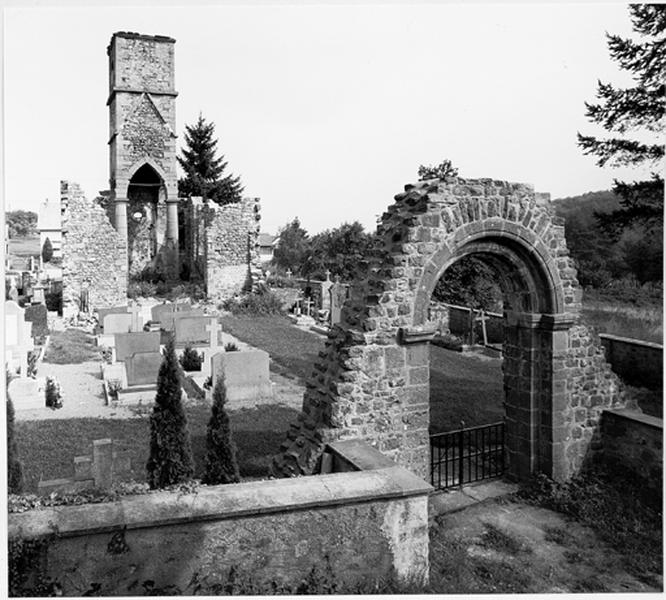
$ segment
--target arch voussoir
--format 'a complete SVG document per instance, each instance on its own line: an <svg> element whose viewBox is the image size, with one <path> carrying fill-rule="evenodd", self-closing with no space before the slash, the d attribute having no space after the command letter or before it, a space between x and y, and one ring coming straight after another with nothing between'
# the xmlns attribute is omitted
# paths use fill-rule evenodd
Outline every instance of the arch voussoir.
<svg viewBox="0 0 666 600"><path fill-rule="evenodd" d="M511 472L519 479L539 470L561 480L573 475L580 467L597 433L600 412L606 407L627 405L621 386L604 359L599 341L579 320L581 292L566 244L562 221L552 215L546 198L527 185L489 179L469 180L455 179L419 182L405 187L383 216L377 231L381 238L371 262L374 270L361 273L343 310L341 323L331 333L304 396L303 416L294 424L274 464L275 475L289 476L314 472L327 440L360 437L423 477L428 475L429 439L429 340L433 332L427 316L432 292L445 270L463 256L474 255L498 270L498 279L511 302L505 305L504 377L508 458Z"/></svg>

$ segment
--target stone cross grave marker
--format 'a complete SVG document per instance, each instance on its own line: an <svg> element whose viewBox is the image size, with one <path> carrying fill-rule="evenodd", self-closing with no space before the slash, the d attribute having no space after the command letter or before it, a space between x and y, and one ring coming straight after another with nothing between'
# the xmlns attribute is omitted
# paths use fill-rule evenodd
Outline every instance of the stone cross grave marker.
<svg viewBox="0 0 666 600"><path fill-rule="evenodd" d="M482 329L483 341L484 345L488 345L488 339L487 334L486 321L490 318L485 313L483 309L477 311L477 316L475 317L475 321L480 321Z"/></svg>
<svg viewBox="0 0 666 600"><path fill-rule="evenodd" d="M31 336L32 326L32 322L25 322L25 309L21 308L16 302L10 300L5 302L5 359L11 366L14 361L18 364L19 371L22 377L27 377L27 360L28 352L34 349L34 343Z"/></svg>
<svg viewBox="0 0 666 600"><path fill-rule="evenodd" d="M220 352L219 340L219 336L222 330L222 326L221 325L216 317L209 317L210 324L205 327L210 336L209 343L209 347L203 349L203 361L201 367L202 375L207 376L211 375L212 371L212 357Z"/></svg>
<svg viewBox="0 0 666 600"><path fill-rule="evenodd" d="M159 353L160 349L160 332L132 332L130 333L120 333L115 335L115 349L117 362L124 362L129 357L136 353L155 352Z"/></svg>
<svg viewBox="0 0 666 600"><path fill-rule="evenodd" d="M163 358L161 352L137 352L126 358L125 363L128 386L143 385L156 385L159 371Z"/></svg>
<svg viewBox="0 0 666 600"><path fill-rule="evenodd" d="M141 308L138 304L134 304L128 309L131 317L131 327L130 331L135 332L141 332L143 329L143 321L141 317Z"/></svg>
<svg viewBox="0 0 666 600"><path fill-rule="evenodd" d="M305 314L308 316L312 316L312 307L314 303L311 299L310 297L306 298L304 302L305 306Z"/></svg>

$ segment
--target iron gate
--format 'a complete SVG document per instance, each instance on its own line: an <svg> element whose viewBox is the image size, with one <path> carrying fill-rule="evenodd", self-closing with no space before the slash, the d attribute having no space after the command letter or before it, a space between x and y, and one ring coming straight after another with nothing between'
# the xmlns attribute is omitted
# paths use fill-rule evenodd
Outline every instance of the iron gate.
<svg viewBox="0 0 666 600"><path fill-rule="evenodd" d="M430 435L431 467L431 484L437 489L443 489L483 480L502 476L505 468L504 451L504 422L464 429L464 423L460 422L463 428L449 432Z"/></svg>

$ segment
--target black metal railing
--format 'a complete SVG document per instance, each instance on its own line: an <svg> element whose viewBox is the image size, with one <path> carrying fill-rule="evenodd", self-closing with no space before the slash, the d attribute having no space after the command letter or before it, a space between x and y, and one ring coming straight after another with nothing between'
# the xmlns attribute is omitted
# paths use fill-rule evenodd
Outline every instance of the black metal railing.
<svg viewBox="0 0 666 600"><path fill-rule="evenodd" d="M504 422L466 429L461 421L462 428L454 431L430 435L431 465L431 484L439 490L483 480L502 476L505 468L504 451Z"/></svg>

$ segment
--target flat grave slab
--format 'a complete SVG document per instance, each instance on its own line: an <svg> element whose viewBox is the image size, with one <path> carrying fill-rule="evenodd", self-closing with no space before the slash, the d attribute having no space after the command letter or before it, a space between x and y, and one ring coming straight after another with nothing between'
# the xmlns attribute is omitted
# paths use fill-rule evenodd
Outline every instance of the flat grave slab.
<svg viewBox="0 0 666 600"><path fill-rule="evenodd" d="M160 332L137 332L135 333L120 333L115 335L115 343L116 361L123 362L132 354L144 352L160 352Z"/></svg>

